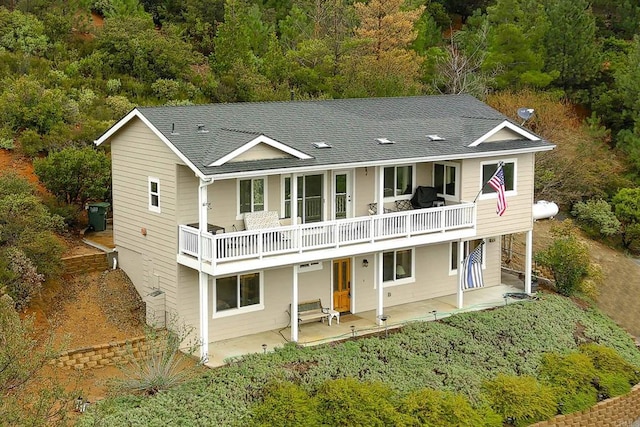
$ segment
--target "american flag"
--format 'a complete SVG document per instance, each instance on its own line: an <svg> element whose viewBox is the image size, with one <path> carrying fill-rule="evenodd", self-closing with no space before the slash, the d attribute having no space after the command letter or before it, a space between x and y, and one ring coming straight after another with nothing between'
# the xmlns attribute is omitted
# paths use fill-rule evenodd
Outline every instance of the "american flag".
<svg viewBox="0 0 640 427"><path fill-rule="evenodd" d="M505 181L503 167L503 163L500 163L496 171L488 183L497 193L497 204L496 213L500 216L502 216L506 210L507 204L505 194Z"/></svg>
<svg viewBox="0 0 640 427"><path fill-rule="evenodd" d="M476 247L463 262L464 266L463 273L463 281L462 286L463 290L479 288L484 286L482 272L482 248L483 244L482 243Z"/></svg>

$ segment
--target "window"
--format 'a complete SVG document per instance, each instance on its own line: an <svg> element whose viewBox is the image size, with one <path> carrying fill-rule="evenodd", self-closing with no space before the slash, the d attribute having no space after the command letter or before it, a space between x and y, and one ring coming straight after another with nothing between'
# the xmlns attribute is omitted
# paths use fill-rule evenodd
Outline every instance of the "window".
<svg viewBox="0 0 640 427"><path fill-rule="evenodd" d="M266 209L265 202L265 195L266 191L265 182L265 178L255 178L251 179L238 180L238 189L239 193L238 197L239 203L239 215L243 214L247 212L252 212L263 211Z"/></svg>
<svg viewBox="0 0 640 427"><path fill-rule="evenodd" d="M490 185L486 185L496 171L498 166L497 161L492 163L482 163L482 184L484 185L482 189L482 194L493 194L497 192ZM504 161L503 171L505 180L505 192L513 191L516 189L515 176L516 176L515 169L515 161Z"/></svg>
<svg viewBox="0 0 640 427"><path fill-rule="evenodd" d="M324 175L320 174L316 175L297 176L297 216L301 218L303 223L319 222L323 220ZM291 205L292 189L290 177L285 177L283 182L284 188L284 218L291 218Z"/></svg>
<svg viewBox="0 0 640 427"><path fill-rule="evenodd" d="M262 287L260 273L256 272L245 274L219 278L215 280L215 309L216 313L223 313L227 312L232 313L236 310L262 308L261 302L262 300ZM242 310L246 312L251 310Z"/></svg>
<svg viewBox="0 0 640 427"><path fill-rule="evenodd" d="M436 188L438 195L447 198L452 198L457 199L457 181L459 165L454 163L434 163L434 187Z"/></svg>
<svg viewBox="0 0 640 427"><path fill-rule="evenodd" d="M383 280L387 286L389 285L407 283L405 282L413 281L413 249L405 249L407 250L402 250L387 252L383 252Z"/></svg>
<svg viewBox="0 0 640 427"><path fill-rule="evenodd" d="M457 274L458 264L458 242L450 242L450 274ZM478 239L474 240L463 242L463 254L462 261L475 249L482 243L483 239ZM482 251L482 267L485 268L485 258L486 244Z"/></svg>
<svg viewBox="0 0 640 427"><path fill-rule="evenodd" d="M148 207L150 211L156 212L160 213L160 189L159 178L149 177L148 180L148 192L149 196Z"/></svg>
<svg viewBox="0 0 640 427"><path fill-rule="evenodd" d="M397 166L393 167L385 167L383 172L384 176L384 198L408 198L401 196L409 195L409 199L413 192L413 184L414 180L413 171L414 170L413 166Z"/></svg>

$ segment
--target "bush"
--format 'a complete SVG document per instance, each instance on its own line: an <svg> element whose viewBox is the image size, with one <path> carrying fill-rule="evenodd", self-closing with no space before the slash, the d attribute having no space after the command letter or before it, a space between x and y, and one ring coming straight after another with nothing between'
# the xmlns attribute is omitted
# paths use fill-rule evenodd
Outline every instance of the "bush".
<svg viewBox="0 0 640 427"><path fill-rule="evenodd" d="M323 424L335 426L361 426L365 427L382 426L399 426L407 424L408 418L400 414L393 404L394 394L389 386L376 382L360 382L353 378L344 378L325 382L321 387L316 397Z"/></svg>
<svg viewBox="0 0 640 427"><path fill-rule="evenodd" d="M577 220L587 234L594 238L599 237L607 237L615 235L619 233L621 228L621 223L616 217L611 207L607 201L599 199L593 199L586 202L579 202L575 204L571 213Z"/></svg>
<svg viewBox="0 0 640 427"><path fill-rule="evenodd" d="M40 274L29 258L20 250L12 247L2 253L2 259L8 259L8 265L3 266L0 276L0 283L6 284L6 292L12 299L17 310L24 310L29 304L32 298L38 294L41 290L44 279L44 275ZM0 295L2 291L0 288Z"/></svg>
<svg viewBox="0 0 640 427"><path fill-rule="evenodd" d="M537 253L535 257L536 262L541 265L551 269L555 280L555 285L558 292L563 295L570 296L577 292L582 290L581 285L588 277L597 278L598 269L593 267L591 263L588 248L583 242L579 241L575 229L567 219L559 226L552 228L551 232L554 236L553 242L547 249Z"/></svg>
<svg viewBox="0 0 640 427"><path fill-rule="evenodd" d="M472 407L467 399L458 394L429 389L424 389L407 394L402 401L399 408L401 413L411 416L414 420L414 425L438 427L442 426L477 427L502 426L502 418L490 408L484 407L477 410Z"/></svg>
<svg viewBox="0 0 640 427"><path fill-rule="evenodd" d="M543 356L540 372L541 379L559 390L561 398L561 402L560 409L561 413L569 413L582 410L594 405L597 401L597 393L594 382L598 377L597 371L591 360L587 355L579 353L572 353L565 355L561 355L554 353L550 353Z"/></svg>
<svg viewBox="0 0 640 427"><path fill-rule="evenodd" d="M253 410L253 417L250 425L257 426L268 426L291 427L298 426L303 427L316 425L320 424L320 418L317 410L315 401L308 395L304 389L297 385L287 382L275 382L268 385L265 389L265 396L262 402L255 406Z"/></svg>
<svg viewBox="0 0 640 427"><path fill-rule="evenodd" d="M491 408L501 416L505 422L510 422L518 426L523 426L551 418L557 414L557 399L552 387L540 383L532 376L515 376L500 374L493 379L485 382L483 390Z"/></svg>

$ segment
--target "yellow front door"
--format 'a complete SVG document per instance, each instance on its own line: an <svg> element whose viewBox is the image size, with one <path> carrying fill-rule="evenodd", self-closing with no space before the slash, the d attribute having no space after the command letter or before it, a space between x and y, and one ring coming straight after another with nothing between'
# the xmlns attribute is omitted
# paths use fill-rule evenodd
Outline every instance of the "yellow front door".
<svg viewBox="0 0 640 427"><path fill-rule="evenodd" d="M351 307L351 258L348 258L333 260L333 309L340 312L349 312Z"/></svg>

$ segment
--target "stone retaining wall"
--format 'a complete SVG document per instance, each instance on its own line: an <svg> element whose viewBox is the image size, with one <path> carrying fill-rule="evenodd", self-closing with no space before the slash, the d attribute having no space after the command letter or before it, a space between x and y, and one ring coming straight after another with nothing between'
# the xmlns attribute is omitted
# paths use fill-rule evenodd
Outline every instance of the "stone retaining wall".
<svg viewBox="0 0 640 427"><path fill-rule="evenodd" d="M79 370L106 366L118 363L123 363L146 356L148 349L148 345L144 336L140 336L132 339L78 349L72 350L63 353L49 363L61 368L68 369L73 368Z"/></svg>
<svg viewBox="0 0 640 427"><path fill-rule="evenodd" d="M558 416L550 420L537 423L530 427L573 427L588 426L611 427L634 426L639 425L640 417L640 385L636 385L628 394L612 398L599 402L594 406L583 411L565 415Z"/></svg>
<svg viewBox="0 0 640 427"><path fill-rule="evenodd" d="M107 253L101 252L100 253L80 255L72 256L63 258L64 268L65 274L80 274L92 272L100 272L109 268L107 257Z"/></svg>

